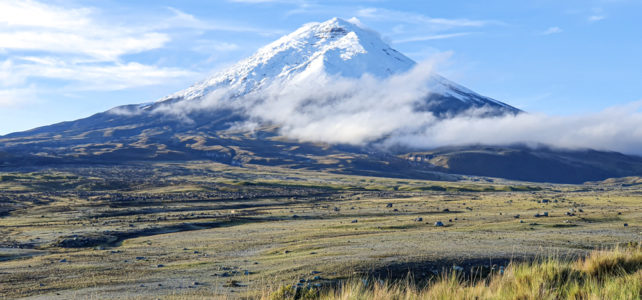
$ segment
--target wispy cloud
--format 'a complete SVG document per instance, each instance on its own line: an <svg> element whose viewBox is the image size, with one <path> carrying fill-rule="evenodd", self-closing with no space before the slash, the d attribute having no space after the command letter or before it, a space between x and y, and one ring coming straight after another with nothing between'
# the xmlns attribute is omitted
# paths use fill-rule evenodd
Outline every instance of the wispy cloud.
<svg viewBox="0 0 642 300"><path fill-rule="evenodd" d="M364 8L357 11L357 16L364 19L379 20L394 21L429 26L436 29L447 29L461 27L480 27L492 24L502 24L502 22L491 20L474 20L463 18L450 19L446 18L437 18L415 13L379 8Z"/></svg>
<svg viewBox="0 0 642 300"><path fill-rule="evenodd" d="M71 7L67 5L56 5L33 0L0 0L0 50L6 59L0 62L0 92L2 105L8 105L13 102L22 102L26 99L36 97L32 92L26 98L26 87L43 78L61 80L60 85L69 90L93 90L98 91L115 90L162 84L178 79L196 77L197 73L175 67L159 66L154 64L132 61L131 55L165 48L172 40L172 30L183 29L198 31L216 31L249 32L272 35L276 33L268 29L239 25L221 25L213 22L203 21L189 14L170 8L167 15L160 20L153 20L143 23L114 22L103 16L99 9L88 7ZM226 42L202 41L192 50L229 51L239 49L237 44Z"/></svg>
<svg viewBox="0 0 642 300"><path fill-rule="evenodd" d="M198 40L192 48L193 51L204 53L221 52L238 50L240 47L238 44L227 42L208 40Z"/></svg>
<svg viewBox="0 0 642 300"><path fill-rule="evenodd" d="M390 26L391 31L387 33L393 36L392 42L398 44L402 43L417 42L454 38L467 36L474 33L467 30L473 29L479 31L488 26L496 25L504 25L505 23L495 20L483 20L464 18L445 18L433 17L413 12L402 11L376 7L360 8L355 13L359 18L369 22L381 22Z"/></svg>
<svg viewBox="0 0 642 300"><path fill-rule="evenodd" d="M159 48L169 42L169 37L164 33L148 31L139 28L121 27L97 22L93 17L95 10L88 8L66 8L49 5L34 1L27 0L25 1L6 1L0 2L0 23L5 23L0 29L0 48L8 50L15 50L54 53L77 54L101 61L112 61L125 54L136 53Z"/></svg>
<svg viewBox="0 0 642 300"><path fill-rule="evenodd" d="M6 89L0 88L0 108L5 108L18 106L35 101L37 97L35 87L25 87L21 88L10 88Z"/></svg>
<svg viewBox="0 0 642 300"><path fill-rule="evenodd" d="M602 15L591 15L593 16L589 16L588 19L589 22L595 22L600 21L605 19L606 17Z"/></svg>
<svg viewBox="0 0 642 300"><path fill-rule="evenodd" d="M223 23L210 20L202 20L193 15L172 7L168 7L168 10L174 14L172 16L160 23L153 26L158 29L175 28L187 28L211 31L244 32L242 33L254 33L267 36L279 35L284 33L282 30L266 28L255 27L242 24L236 24L230 21Z"/></svg>
<svg viewBox="0 0 642 300"><path fill-rule="evenodd" d="M309 1L301 0L227 0L228 2L243 3L253 4L268 3L286 3L299 4L308 2Z"/></svg>
<svg viewBox="0 0 642 300"><path fill-rule="evenodd" d="M458 37L465 36L472 34L471 32L460 32L458 33L440 34L424 36L420 36L405 38L397 40L393 40L393 43L399 44L402 43L414 42L425 41L433 40L446 39Z"/></svg>
<svg viewBox="0 0 642 300"><path fill-rule="evenodd" d="M540 33L542 35L548 35L557 34L563 32L563 30L559 27L555 26L553 27L549 27L549 28L545 30Z"/></svg>
<svg viewBox="0 0 642 300"><path fill-rule="evenodd" d="M96 91L125 89L135 87L161 84L171 80L195 75L194 73L177 68L157 67L134 62L122 63L91 63L71 62L50 57L20 57L21 63L10 65L14 66L8 70L12 76L26 80L33 77L66 80L74 83L68 85L66 89L77 90L92 90Z"/></svg>

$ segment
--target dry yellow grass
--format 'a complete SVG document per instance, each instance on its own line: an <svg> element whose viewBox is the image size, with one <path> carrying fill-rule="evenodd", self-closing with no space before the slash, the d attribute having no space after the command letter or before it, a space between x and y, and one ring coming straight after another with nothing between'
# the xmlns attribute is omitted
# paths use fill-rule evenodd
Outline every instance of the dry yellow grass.
<svg viewBox="0 0 642 300"><path fill-rule="evenodd" d="M344 282L334 288L317 290L313 289L298 289L292 286L285 286L273 292L263 293L262 299L269 300L301 299L340 300L382 300L395 299L399 300L440 299L446 300L455 299L521 299L525 300L536 299L642 299L642 249L639 245L634 247L597 251L575 261L568 261L552 258L547 258L530 263L511 264L502 272L498 272L483 280L466 280L454 273L442 277L421 287L417 285L411 280L391 282L369 279L352 279Z"/></svg>

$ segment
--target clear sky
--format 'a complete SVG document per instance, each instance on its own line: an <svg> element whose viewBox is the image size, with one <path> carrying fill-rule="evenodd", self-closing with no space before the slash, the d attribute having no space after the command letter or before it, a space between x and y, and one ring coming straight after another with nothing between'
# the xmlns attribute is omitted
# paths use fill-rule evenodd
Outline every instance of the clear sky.
<svg viewBox="0 0 642 300"><path fill-rule="evenodd" d="M85 117L118 105L152 101L184 88L251 54L260 47L308 22L323 21L333 17L349 18L356 17L365 25L379 32L396 49L418 62L437 54L449 54L437 68L441 74L471 89L528 111L556 115L572 115L592 112L642 99L642 0L571 0L387 1L383 0L343 1L274 0L154 1L79 0L64 1L0 0L0 134L29 129L38 126Z"/></svg>

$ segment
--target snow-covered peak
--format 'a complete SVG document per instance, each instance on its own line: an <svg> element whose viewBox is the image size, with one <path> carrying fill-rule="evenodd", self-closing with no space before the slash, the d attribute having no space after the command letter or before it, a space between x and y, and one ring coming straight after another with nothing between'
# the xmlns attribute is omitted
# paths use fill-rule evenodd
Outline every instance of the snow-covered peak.
<svg viewBox="0 0 642 300"><path fill-rule="evenodd" d="M309 23L269 44L259 49L254 55L211 77L184 90L162 99L156 102L189 100L199 98L212 92L223 88L226 96L235 97L242 96L274 82L298 84L309 78L319 78L318 75L332 75L351 78L359 78L366 74L379 78L385 78L391 75L409 71L417 63L390 47L375 31L366 28L356 19L346 21L337 17L321 23ZM480 95L434 73L427 84L431 91L430 101L437 102L448 110L480 107L488 105L505 108L509 111L520 111L501 102ZM142 109L150 109L155 105L148 105Z"/></svg>
<svg viewBox="0 0 642 300"><path fill-rule="evenodd" d="M258 88L275 79L291 79L296 76L305 76L305 73L325 72L326 74L357 78L367 73L373 76L382 78L393 74L407 71L414 66L415 62L392 48L382 40L376 32L363 27L356 22L347 21L339 18L334 18L325 22L319 23L307 23L295 31L259 49L254 55L219 73L189 88L160 100L175 99L192 99L200 97L215 89L222 87L231 88L236 95L243 95Z"/></svg>

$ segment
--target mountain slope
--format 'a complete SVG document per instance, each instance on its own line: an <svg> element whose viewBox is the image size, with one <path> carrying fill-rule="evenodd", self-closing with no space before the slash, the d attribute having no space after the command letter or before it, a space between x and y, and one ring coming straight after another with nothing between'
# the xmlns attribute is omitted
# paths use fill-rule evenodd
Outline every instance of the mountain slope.
<svg viewBox="0 0 642 300"><path fill-rule="evenodd" d="M486 146L476 145L474 146L444 147L429 151L408 153L401 156L407 159L413 166L432 166L435 171L469 175L508 178L518 180L538 182L571 183L580 183L608 178L621 177L637 174L642 174L642 157L630 156L615 152L588 150L557 150L546 147L533 148L519 145L509 146Z"/></svg>
<svg viewBox="0 0 642 300"><path fill-rule="evenodd" d="M501 154L507 152L503 147L490 150L484 155L471 155L466 151L439 154L447 164L436 161L419 164L408 160L417 153L406 154L375 147L370 143L334 144L318 142L304 142L282 134L282 124L253 118L241 104L247 105L271 100L262 93L277 83L277 88L296 86L304 91L320 78L332 78L339 85L374 77L370 82L384 82L399 75L404 80L411 80L416 63L382 41L378 34L351 22L335 18L322 23L310 23L260 49L252 56L202 82L152 103L121 106L83 119L60 123L0 137L0 166L14 167L27 165L93 163L125 163L129 161L212 160L236 165L259 164L367 175L439 179L453 179L447 173L480 175L539 181L574 182L603 179L612 176L640 175L639 158L607 152L592 152L592 156L572 152L550 151L537 157L532 164L520 165L520 156ZM478 94L436 74L429 74L424 83L428 93L411 101L401 113L433 119L446 118L474 108L490 115L515 114L522 112L509 105ZM313 92L302 99L314 109L319 105L337 106L345 100L340 93L320 103ZM397 107L397 94L387 97L385 109ZM499 171L521 166L522 172ZM577 157L578 162L569 163L569 157ZM372 130L362 125L358 130ZM376 100L367 104L380 105ZM622 164L634 166L625 169ZM402 88L397 93L406 93Z"/></svg>

